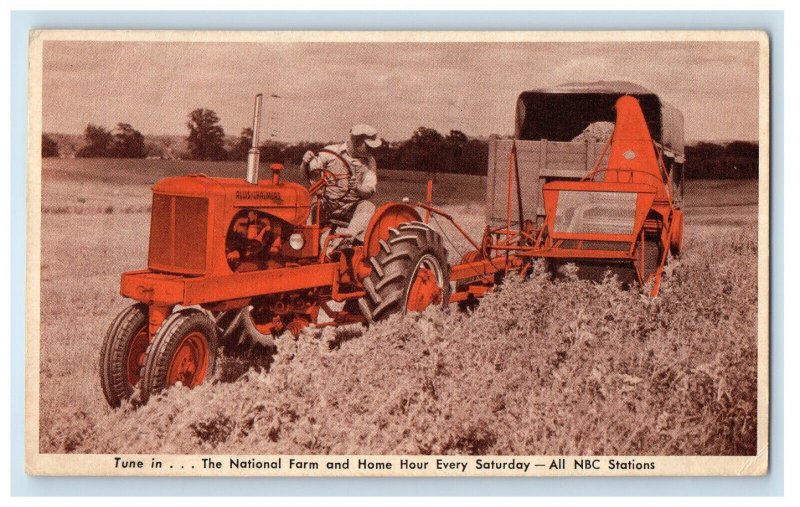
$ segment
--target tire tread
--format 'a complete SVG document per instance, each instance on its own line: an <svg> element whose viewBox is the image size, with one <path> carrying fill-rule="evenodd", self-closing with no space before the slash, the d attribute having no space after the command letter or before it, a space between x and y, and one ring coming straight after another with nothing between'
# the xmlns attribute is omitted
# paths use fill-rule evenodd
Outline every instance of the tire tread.
<svg viewBox="0 0 800 507"><path fill-rule="evenodd" d="M449 266L447 262L447 253L440 234L422 222L402 223L395 228L389 228L389 238L380 241L381 248L377 255L368 260L374 269L363 281L365 296L359 299L359 309L369 324L404 310L403 303L407 288L407 278L422 256L431 254L439 261L444 277L444 305L446 305L449 294Z"/></svg>
<svg viewBox="0 0 800 507"><path fill-rule="evenodd" d="M103 394L111 407L119 407L123 400L130 398L135 388L128 383L127 374L127 361L128 351L133 339L148 321L148 314L147 305L143 303L136 303L121 311L111 323L105 335L101 349L99 369Z"/></svg>

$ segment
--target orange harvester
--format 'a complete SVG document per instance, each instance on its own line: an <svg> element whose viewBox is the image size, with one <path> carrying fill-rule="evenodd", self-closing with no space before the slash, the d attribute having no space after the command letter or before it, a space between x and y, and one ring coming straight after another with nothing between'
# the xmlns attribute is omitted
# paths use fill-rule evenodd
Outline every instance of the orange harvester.
<svg viewBox="0 0 800 507"><path fill-rule="evenodd" d="M545 223L538 236L532 252L534 256L582 263L616 264L634 275L637 281L643 285L652 281L652 296L657 295L668 251L676 255L680 252L683 234L683 213L675 208L661 149L651 138L644 116L637 100L629 96L622 96L616 103L617 119L610 146L607 169L599 170L600 161L590 173L579 182L555 181L543 185L543 196L546 215Z"/></svg>
<svg viewBox="0 0 800 507"><path fill-rule="evenodd" d="M511 228L511 185L515 160L509 161L509 219L506 228L486 229L482 241L474 241L451 216L431 204L432 187L429 181L426 203L388 202L376 211L362 241L341 249L329 248L332 240L345 237L336 233L336 221L325 222L316 203L326 186L348 176L325 171L309 188L281 179L281 164L271 164L272 179L258 182L259 150L257 145L262 100L258 95L254 113L253 139L246 179L211 177L201 174L167 178L154 185L147 269L122 274L121 294L136 301L117 316L108 329L101 351L100 371L103 390L108 403L118 407L141 383L141 400L178 382L190 387L200 384L214 371L218 345L256 343L268 350L274 347L272 337L288 331L297 336L304 327L374 322L395 314L453 302L469 305L490 292L510 273L528 274L534 258L625 266L642 285L653 279L652 295L657 294L668 248L677 255L682 239L682 214L674 209L657 146L653 143L636 99L626 96L617 101L617 124L610 146L608 169L591 171L582 181L546 183L543 190L547 219L538 230L527 220L519 231ZM442 234L428 224L432 214L442 217L475 247L459 263L450 266ZM424 221L416 209L426 210Z"/></svg>

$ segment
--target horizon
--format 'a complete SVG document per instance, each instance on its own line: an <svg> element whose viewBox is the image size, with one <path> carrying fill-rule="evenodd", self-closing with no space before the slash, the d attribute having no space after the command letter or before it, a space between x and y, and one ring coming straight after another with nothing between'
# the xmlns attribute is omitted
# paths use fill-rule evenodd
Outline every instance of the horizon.
<svg viewBox="0 0 800 507"><path fill-rule="evenodd" d="M735 139L685 139L685 146L694 146L700 143L707 143L712 144L725 145L736 142L741 142L752 143L758 145L759 139ZM273 139L271 142L280 143L288 145L295 144L325 144L341 142L337 140L310 140L286 141ZM189 134L147 134L143 133L145 140L165 137L185 139ZM48 132L43 131L42 135L55 136L84 137L84 133ZM469 139L478 140L486 140L493 136L498 136L511 139L511 134L503 135L494 133L483 136L475 136L465 133ZM226 132L225 135L226 140L238 139L240 135L234 135ZM410 137L406 139L392 140L384 140L388 142L403 142L408 140ZM99 125L112 131L116 124L112 127ZM259 145L263 146L267 141L261 140ZM439 132L442 134L447 134L449 132Z"/></svg>

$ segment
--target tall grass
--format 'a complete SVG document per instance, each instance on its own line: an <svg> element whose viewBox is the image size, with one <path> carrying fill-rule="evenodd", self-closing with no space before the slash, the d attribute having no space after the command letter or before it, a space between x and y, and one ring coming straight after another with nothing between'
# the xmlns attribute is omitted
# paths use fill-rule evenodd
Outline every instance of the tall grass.
<svg viewBox="0 0 800 507"><path fill-rule="evenodd" d="M43 424L40 444L43 452L143 453L460 454L753 455L756 451L756 264L757 241L754 231L735 234L686 238L685 257L670 264L659 298L651 299L638 290L625 290L611 277L598 284L569 278L551 280L540 265L529 281L509 280L499 292L487 296L473 313L430 309L421 314L392 319L362 332L349 329L304 332L298 340L283 336L269 371L251 371L232 381L218 379L193 389L174 388L140 408L108 409L101 398L84 400L81 410L70 407Z"/></svg>

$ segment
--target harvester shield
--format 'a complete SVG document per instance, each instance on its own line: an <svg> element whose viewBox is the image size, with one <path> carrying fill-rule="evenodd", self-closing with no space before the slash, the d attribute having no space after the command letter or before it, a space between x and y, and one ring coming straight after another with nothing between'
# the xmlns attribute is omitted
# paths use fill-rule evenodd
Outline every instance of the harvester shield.
<svg viewBox="0 0 800 507"><path fill-rule="evenodd" d="M630 242L634 241L637 237L655 197L656 191L652 186L638 183L620 183L610 184L603 182L572 182L560 181L546 184L543 188L543 196L546 214L546 225L550 236L554 239L592 240Z"/></svg>

